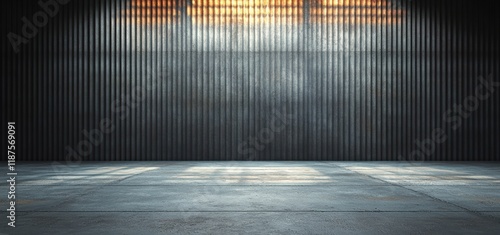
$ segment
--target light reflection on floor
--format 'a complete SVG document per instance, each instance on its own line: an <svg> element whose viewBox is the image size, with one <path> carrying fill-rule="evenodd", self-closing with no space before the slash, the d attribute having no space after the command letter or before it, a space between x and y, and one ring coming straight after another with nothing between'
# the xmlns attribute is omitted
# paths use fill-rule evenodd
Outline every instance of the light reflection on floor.
<svg viewBox="0 0 500 235"><path fill-rule="evenodd" d="M212 180L216 179L221 180L225 183L253 183L276 184L287 184L291 183L302 184L312 184L334 182L332 178L310 167L241 167L191 167L173 177L186 180Z"/></svg>

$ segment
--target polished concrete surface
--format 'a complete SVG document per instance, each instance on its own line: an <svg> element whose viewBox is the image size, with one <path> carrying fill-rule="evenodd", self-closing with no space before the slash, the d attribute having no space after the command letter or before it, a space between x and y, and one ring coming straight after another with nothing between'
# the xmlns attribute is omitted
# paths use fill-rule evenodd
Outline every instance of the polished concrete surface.
<svg viewBox="0 0 500 235"><path fill-rule="evenodd" d="M0 228L0 234L249 234L500 234L500 163L482 162L415 163L403 162L87 162L71 167L54 167L49 163L18 163L17 189L16 228L8 228L5 215ZM9 192L5 182L0 187L0 192L5 195ZM7 196L0 198L2 207L7 207Z"/></svg>

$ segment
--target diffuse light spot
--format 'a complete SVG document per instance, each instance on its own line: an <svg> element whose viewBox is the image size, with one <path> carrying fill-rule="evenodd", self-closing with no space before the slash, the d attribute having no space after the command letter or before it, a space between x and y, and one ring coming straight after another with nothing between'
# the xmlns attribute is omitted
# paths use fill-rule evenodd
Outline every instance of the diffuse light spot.
<svg viewBox="0 0 500 235"><path fill-rule="evenodd" d="M129 6L123 11L123 15L128 18L130 23L154 24L178 23L184 19L196 24L218 25L223 24L297 24L304 23L306 18L312 24L338 24L342 23L357 24L391 24L400 22L404 12L399 6L395 6L384 0L311 0L306 5L304 1L296 0L182 0L131 0Z"/></svg>

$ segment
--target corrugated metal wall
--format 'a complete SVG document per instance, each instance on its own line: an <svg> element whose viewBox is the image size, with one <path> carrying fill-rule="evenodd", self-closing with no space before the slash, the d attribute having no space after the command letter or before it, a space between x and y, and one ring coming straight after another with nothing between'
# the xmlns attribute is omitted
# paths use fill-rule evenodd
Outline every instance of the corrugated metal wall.
<svg viewBox="0 0 500 235"><path fill-rule="evenodd" d="M29 160L362 160L500 160L499 91L499 53L498 13L492 2L463 1L354 0L114 0L53 1L45 8L35 1L4 1L2 52L2 123L16 121L18 159ZM23 16L34 25L27 27Z"/></svg>

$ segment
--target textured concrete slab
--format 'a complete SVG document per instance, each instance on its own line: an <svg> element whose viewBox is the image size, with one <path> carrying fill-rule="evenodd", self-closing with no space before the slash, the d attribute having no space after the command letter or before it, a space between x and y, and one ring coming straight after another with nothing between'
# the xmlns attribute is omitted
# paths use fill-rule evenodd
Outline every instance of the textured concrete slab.
<svg viewBox="0 0 500 235"><path fill-rule="evenodd" d="M17 181L17 226L14 230L2 223L0 233L15 234L100 234L104 233L125 234L285 234L455 234L459 233L499 234L500 227L500 163L435 163L371 162L86 162L73 167L54 168L48 163L19 163ZM1 184L0 190L7 192L7 184ZM6 198L0 198L0 204L7 205Z"/></svg>
<svg viewBox="0 0 500 235"><path fill-rule="evenodd" d="M464 212L392 212L326 212L322 213L300 212L261 212L257 213L241 212L209 212L146 212L142 213L130 212L91 212L83 213L61 212L38 212L24 215L20 214L23 219L19 223L15 234L30 234L36 226L37 234L103 234L103 231L110 231L114 234L146 235L153 234L380 234L384 235L391 234L500 234L500 223L476 215Z"/></svg>
<svg viewBox="0 0 500 235"><path fill-rule="evenodd" d="M32 195L39 194L44 196L31 196L33 201L41 200L47 202L48 197L65 198L56 208L49 208L41 210L74 211L257 211L397 211L463 211L463 209L429 197L424 197L410 190L395 186L303 186L216 186L212 185L200 186L188 186L179 185L175 186L108 186L99 188L56 186L31 186L29 190L19 189L19 195ZM18 206L19 211L38 211L34 207L37 203ZM71 190L71 194L63 197L64 193Z"/></svg>
<svg viewBox="0 0 500 235"><path fill-rule="evenodd" d="M467 186L460 186L455 185L451 186L411 186L407 187L433 197L473 211L494 211L500 212L500 189L499 185L476 186L477 185Z"/></svg>

